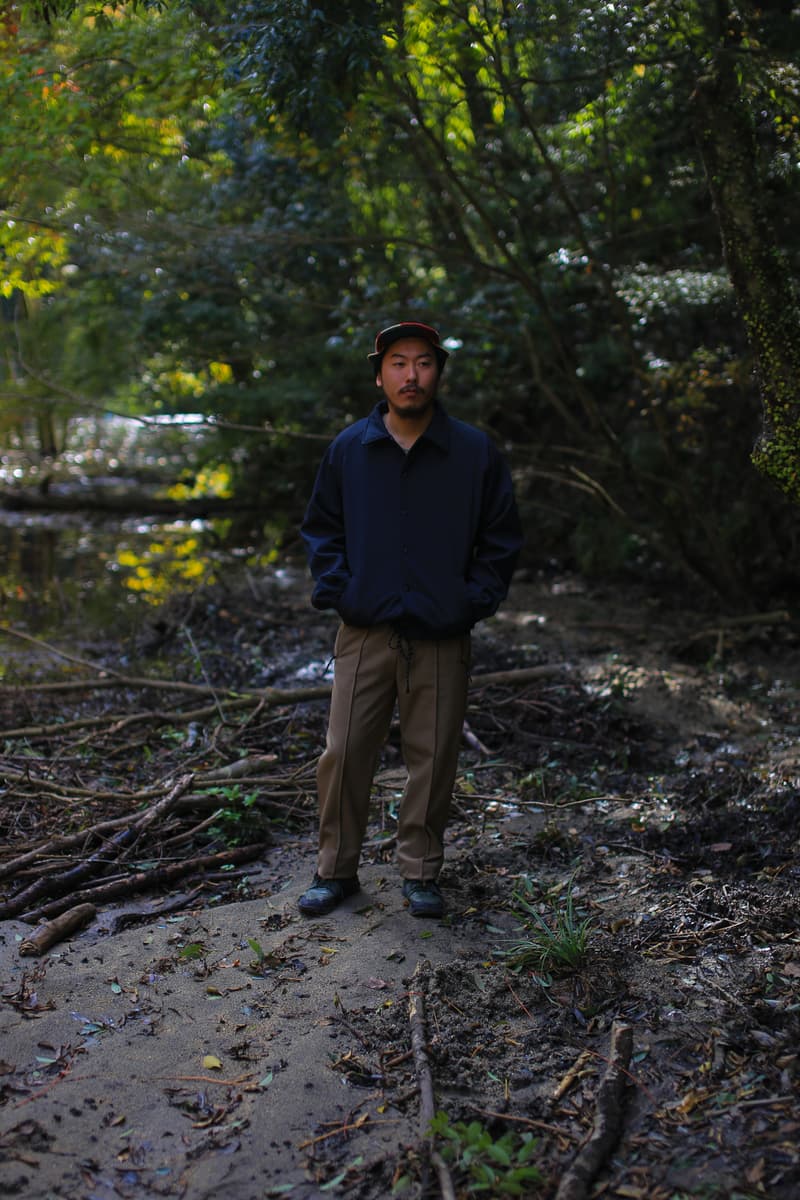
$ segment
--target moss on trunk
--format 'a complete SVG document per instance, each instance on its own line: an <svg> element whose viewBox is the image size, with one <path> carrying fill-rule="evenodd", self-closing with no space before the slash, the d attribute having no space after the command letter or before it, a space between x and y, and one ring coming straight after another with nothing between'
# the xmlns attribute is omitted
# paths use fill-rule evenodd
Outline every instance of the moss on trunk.
<svg viewBox="0 0 800 1200"><path fill-rule="evenodd" d="M763 409L762 428L751 455L755 466L795 502L800 502L800 307L788 267L765 214L755 135L737 76L735 55L723 50L710 71L698 80L693 97L694 124L722 236L723 252L755 360Z"/></svg>

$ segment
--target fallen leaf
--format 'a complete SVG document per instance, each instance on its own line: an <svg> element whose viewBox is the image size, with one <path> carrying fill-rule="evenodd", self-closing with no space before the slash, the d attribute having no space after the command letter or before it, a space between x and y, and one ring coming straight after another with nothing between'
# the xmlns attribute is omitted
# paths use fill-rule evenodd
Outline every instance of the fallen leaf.
<svg viewBox="0 0 800 1200"><path fill-rule="evenodd" d="M204 1068L212 1070L221 1070L223 1065L220 1059L216 1056L212 1054L204 1055L203 1062Z"/></svg>
<svg viewBox="0 0 800 1200"><path fill-rule="evenodd" d="M748 1183L753 1184L758 1184L763 1180L765 1171L765 1161L763 1157L752 1166L746 1169L745 1174Z"/></svg>
<svg viewBox="0 0 800 1200"><path fill-rule="evenodd" d="M687 1115L691 1113L696 1107L704 1102L708 1097L711 1094L709 1090L695 1089L690 1089L680 1102L672 1106L674 1110L682 1114Z"/></svg>

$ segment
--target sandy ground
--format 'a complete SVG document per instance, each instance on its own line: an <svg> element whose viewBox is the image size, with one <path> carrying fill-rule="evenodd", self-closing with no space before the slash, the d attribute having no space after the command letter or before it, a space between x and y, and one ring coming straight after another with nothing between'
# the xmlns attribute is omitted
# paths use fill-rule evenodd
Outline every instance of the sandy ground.
<svg viewBox="0 0 800 1200"><path fill-rule="evenodd" d="M100 923L40 960L18 956L19 941L31 928L13 920L0 926L0 968L3 994L20 996L20 1004L0 1008L1 1083L11 1084L14 1094L0 1116L0 1189L3 1195L38 1200L56 1196L97 1200L125 1195L233 1196L242 1200L289 1192L298 1199L325 1195L307 1174L308 1148L325 1130L346 1123L354 1104L353 1085L329 1065L342 1053L348 1010L406 1004L409 976L420 956L437 963L452 955L460 935L443 925L411 919L395 881L376 867L362 870L362 892L324 919L309 921L295 913L295 898L308 882L308 869L270 897L169 918L109 937ZM393 1121L381 1136L372 1133L372 1152L417 1140L414 1114Z"/></svg>

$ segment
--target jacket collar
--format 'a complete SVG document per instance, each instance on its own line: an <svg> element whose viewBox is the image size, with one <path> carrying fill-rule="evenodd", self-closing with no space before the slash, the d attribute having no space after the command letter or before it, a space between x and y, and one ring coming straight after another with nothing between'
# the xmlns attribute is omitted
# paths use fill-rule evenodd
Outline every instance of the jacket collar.
<svg viewBox="0 0 800 1200"><path fill-rule="evenodd" d="M449 453L450 439L449 419L445 410L438 400L435 400L432 420L419 440L425 439L429 440L440 450L444 453ZM368 417L365 431L362 437L362 443L366 445L380 439L391 438L383 422L383 416L388 410L388 403L384 400L377 403Z"/></svg>

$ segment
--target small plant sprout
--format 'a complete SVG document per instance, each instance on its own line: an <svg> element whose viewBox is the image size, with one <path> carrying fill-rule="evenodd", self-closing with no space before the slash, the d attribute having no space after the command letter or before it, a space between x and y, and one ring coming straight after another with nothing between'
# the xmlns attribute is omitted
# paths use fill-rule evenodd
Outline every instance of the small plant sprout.
<svg viewBox="0 0 800 1200"><path fill-rule="evenodd" d="M537 886L529 876L523 876L518 881L512 896L514 906L511 911L520 921L518 934L508 939L498 951L516 972L529 968L555 973L564 973L578 969L585 959L592 918L580 919L575 909L572 878L570 879L563 902L550 901L550 912L540 912L541 900Z"/></svg>
<svg viewBox="0 0 800 1200"><path fill-rule="evenodd" d="M233 846L241 844L249 838L261 837L269 823L268 818L257 808L258 792L243 793L241 785L237 784L218 786L204 789L204 794L215 797L220 797L222 805L214 815L215 819L210 831L214 835L222 837L227 845Z"/></svg>
<svg viewBox="0 0 800 1200"><path fill-rule="evenodd" d="M531 1133L507 1133L495 1140L484 1126L476 1121L451 1123L446 1113L439 1111L428 1126L444 1160L452 1169L460 1196L487 1195L492 1197L509 1196L531 1197L541 1181L541 1173L532 1161L537 1150L538 1143Z"/></svg>
<svg viewBox="0 0 800 1200"><path fill-rule="evenodd" d="M254 954L254 958L250 964L251 971L259 972L262 968L266 957L266 954L261 944L255 939L251 938L247 938L247 943Z"/></svg>

